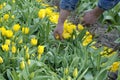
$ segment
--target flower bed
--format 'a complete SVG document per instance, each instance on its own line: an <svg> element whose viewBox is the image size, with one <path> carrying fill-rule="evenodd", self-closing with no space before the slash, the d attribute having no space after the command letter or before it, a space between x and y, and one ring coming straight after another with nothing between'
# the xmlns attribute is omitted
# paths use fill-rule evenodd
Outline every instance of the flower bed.
<svg viewBox="0 0 120 80"><path fill-rule="evenodd" d="M81 79L88 80L97 80L101 79L102 80L107 78L107 73L108 71L115 72L118 70L119 63L117 57L117 52L114 52L110 54L108 53L113 50L112 49L107 47L102 46L104 47L96 48L94 45L94 43L92 35L80 24L78 25L78 29L76 29L77 26L72 23L68 21L65 22L63 36L65 40L61 42L58 36L58 40L55 40L53 36L53 31L56 26L59 15L57 11L56 6L51 6L47 4L40 0L33 1L29 0L14 0L10 1L4 0L6 1L1 1L0 8L0 43L0 77L3 80L7 79L10 80L77 80L83 80ZM110 65L113 64L113 66Z"/></svg>

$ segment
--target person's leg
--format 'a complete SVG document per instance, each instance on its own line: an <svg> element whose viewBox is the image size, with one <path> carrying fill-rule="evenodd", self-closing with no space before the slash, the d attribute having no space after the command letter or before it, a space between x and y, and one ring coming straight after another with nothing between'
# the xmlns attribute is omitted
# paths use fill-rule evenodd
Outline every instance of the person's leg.
<svg viewBox="0 0 120 80"><path fill-rule="evenodd" d="M61 0L60 3L60 9L62 9L72 11L74 10L78 1L79 0Z"/></svg>
<svg viewBox="0 0 120 80"><path fill-rule="evenodd" d="M60 13L58 23L64 24L64 22L69 14L70 14L70 11L73 11L75 8L78 1L79 0L61 0L60 5Z"/></svg>
<svg viewBox="0 0 120 80"><path fill-rule="evenodd" d="M104 10L108 10L112 8L119 2L120 2L120 0L99 0L98 5L98 7Z"/></svg>

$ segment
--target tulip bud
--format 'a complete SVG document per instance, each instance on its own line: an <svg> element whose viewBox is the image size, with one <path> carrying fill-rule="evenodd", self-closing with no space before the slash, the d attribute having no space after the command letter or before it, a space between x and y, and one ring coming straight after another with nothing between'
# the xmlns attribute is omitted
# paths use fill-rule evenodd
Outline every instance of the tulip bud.
<svg viewBox="0 0 120 80"><path fill-rule="evenodd" d="M20 64L20 68L22 71L25 67L25 65L24 61L21 61Z"/></svg>
<svg viewBox="0 0 120 80"><path fill-rule="evenodd" d="M3 63L3 59L0 55L0 64L2 64Z"/></svg>
<svg viewBox="0 0 120 80"><path fill-rule="evenodd" d="M28 59L27 62L28 65L30 65L30 59Z"/></svg>
<svg viewBox="0 0 120 80"><path fill-rule="evenodd" d="M69 71L68 67L64 69L64 74L67 75Z"/></svg>
<svg viewBox="0 0 120 80"><path fill-rule="evenodd" d="M78 69L76 67L73 72L73 76L75 79L78 75Z"/></svg>
<svg viewBox="0 0 120 80"><path fill-rule="evenodd" d="M30 79L34 78L34 74L35 75L33 71L30 75Z"/></svg>
<svg viewBox="0 0 120 80"><path fill-rule="evenodd" d="M72 80L70 76L69 77L68 75L67 80Z"/></svg>
<svg viewBox="0 0 120 80"><path fill-rule="evenodd" d="M26 53L25 57L27 58L25 59L29 59L30 57L29 53Z"/></svg>

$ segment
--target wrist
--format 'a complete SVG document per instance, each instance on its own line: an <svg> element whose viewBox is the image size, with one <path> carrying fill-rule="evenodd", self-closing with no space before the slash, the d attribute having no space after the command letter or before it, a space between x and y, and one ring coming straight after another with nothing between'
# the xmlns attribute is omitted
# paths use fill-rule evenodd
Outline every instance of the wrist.
<svg viewBox="0 0 120 80"><path fill-rule="evenodd" d="M59 23L60 25L64 24L65 20L66 20L70 13L70 11L61 9L60 12L58 21L58 25Z"/></svg>
<svg viewBox="0 0 120 80"><path fill-rule="evenodd" d="M59 23L58 22L57 27L61 28L59 27L63 28L64 23Z"/></svg>

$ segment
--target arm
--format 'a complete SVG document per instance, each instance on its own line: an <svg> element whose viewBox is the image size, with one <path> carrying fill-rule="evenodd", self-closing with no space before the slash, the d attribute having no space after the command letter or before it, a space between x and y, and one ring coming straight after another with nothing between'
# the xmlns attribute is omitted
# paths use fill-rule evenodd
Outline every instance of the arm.
<svg viewBox="0 0 120 80"><path fill-rule="evenodd" d="M70 11L61 9L60 12L60 13L57 26L54 31L54 36L56 39L56 36L60 36L58 37L62 40L63 39L62 36L63 31L64 23L67 18L67 17L70 13Z"/></svg>
<svg viewBox="0 0 120 80"><path fill-rule="evenodd" d="M70 12L74 10L76 5L78 1L79 0L61 0L60 5L60 13L57 26L54 31L54 35L55 39L57 35L59 36L62 41L62 36L64 23L68 16L69 16Z"/></svg>

